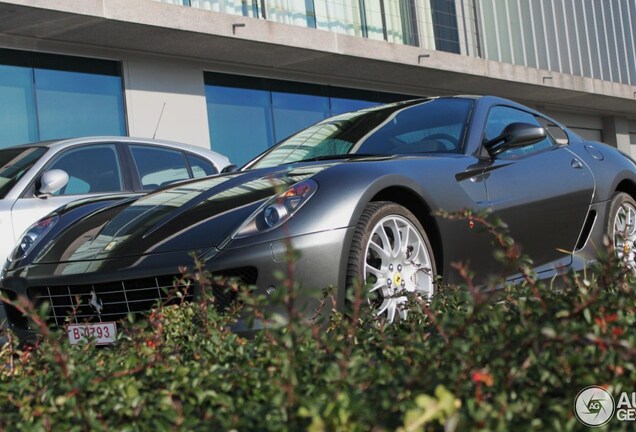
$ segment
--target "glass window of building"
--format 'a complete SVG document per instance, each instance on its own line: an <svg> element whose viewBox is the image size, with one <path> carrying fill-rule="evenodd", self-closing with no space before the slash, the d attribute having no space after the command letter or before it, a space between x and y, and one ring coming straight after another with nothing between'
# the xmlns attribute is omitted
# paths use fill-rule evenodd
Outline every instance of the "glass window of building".
<svg viewBox="0 0 636 432"><path fill-rule="evenodd" d="M0 65L0 147L6 147L11 145L36 141L38 136L35 109L35 102L33 82L33 72L31 68L18 66Z"/></svg>
<svg viewBox="0 0 636 432"><path fill-rule="evenodd" d="M507 3L507 6L510 19L507 22L507 32L510 38L512 51L512 56L514 60L514 63L518 64L527 65L527 58L523 41L524 29L523 23L520 18L520 5L514 2ZM516 29L516 31L512 31L512 29Z"/></svg>
<svg viewBox="0 0 636 432"><path fill-rule="evenodd" d="M273 112L273 118L276 142L280 141L284 139L300 129L307 127L329 116L330 115L329 100L327 97L317 94L303 94L280 91L273 91L271 94L271 100Z"/></svg>
<svg viewBox="0 0 636 432"><path fill-rule="evenodd" d="M371 39L382 40L390 42L416 46L419 46L417 15L415 3L413 0L363 0L363 6L364 26L363 35Z"/></svg>
<svg viewBox="0 0 636 432"><path fill-rule="evenodd" d="M364 0L365 10L364 8L365 24L365 37L376 40L386 40L386 19L383 13L384 4L382 0Z"/></svg>
<svg viewBox="0 0 636 432"><path fill-rule="evenodd" d="M259 8L257 0L252 0L251 2L243 0L158 0L164 3L186 6L207 10L231 14L255 17L259 17Z"/></svg>
<svg viewBox="0 0 636 432"><path fill-rule="evenodd" d="M126 127L122 83L119 62L0 49L0 148L40 140L68 138L89 135L126 135Z"/></svg>
<svg viewBox="0 0 636 432"><path fill-rule="evenodd" d="M334 97L330 98L331 104L331 114L335 115L351 111L353 111L371 107L377 105L377 102L372 102L367 100L361 99L353 99L347 98Z"/></svg>
<svg viewBox="0 0 636 432"><path fill-rule="evenodd" d="M569 34L570 30L568 28L562 2L558 2L551 4L551 10L554 15L554 21L555 25L554 29L555 45L557 48L559 71L569 74L572 74L571 63Z"/></svg>
<svg viewBox="0 0 636 432"><path fill-rule="evenodd" d="M578 56L581 69L581 74L586 77L591 77L592 75L590 57L589 36L586 29L586 19L587 21L586 13L583 2L573 2L572 9L573 7L572 19L574 22L575 33L577 38L577 44L578 48L577 55Z"/></svg>
<svg viewBox="0 0 636 432"><path fill-rule="evenodd" d="M460 53L459 36L455 0L156 0L166 3L186 6L223 13L261 18L277 22L325 30L350 35L456 53Z"/></svg>
<svg viewBox="0 0 636 432"><path fill-rule="evenodd" d="M593 0L572 0L564 1L542 0L482 0L474 3L473 13L479 37L479 47L486 59L522 65L569 74L634 85L636 81L636 63L628 60L636 56L636 32L629 21L636 15L636 3L628 0L610 0L602 2Z"/></svg>
<svg viewBox="0 0 636 432"><path fill-rule="evenodd" d="M625 43L625 51L632 54L632 61L627 60L631 55L623 56L622 57L627 63L628 72L627 73L629 84L636 85L636 61L633 60L636 56L636 29L634 29L633 19L636 19L636 2L621 2L619 5L619 11L622 18L622 29L624 33Z"/></svg>
<svg viewBox="0 0 636 432"><path fill-rule="evenodd" d="M363 3L359 0L341 0L337 1L327 0L314 0L316 28L359 37L364 36L363 29L363 12L359 6Z"/></svg>
<svg viewBox="0 0 636 432"><path fill-rule="evenodd" d="M525 55L526 65L530 67L538 67L535 41L536 37L535 30L533 24L532 8L530 2L521 2L519 5L519 24L522 29L521 39L523 44L523 48Z"/></svg>
<svg viewBox="0 0 636 432"><path fill-rule="evenodd" d="M433 26L435 38L435 49L458 54L460 53L459 34L457 24L457 14L454 0L430 0Z"/></svg>
<svg viewBox="0 0 636 432"><path fill-rule="evenodd" d="M313 9L313 2L304 0L268 0L266 3L266 12L265 17L270 20L283 23L306 27L315 27L315 13Z"/></svg>
<svg viewBox="0 0 636 432"><path fill-rule="evenodd" d="M605 36L607 45L607 49L606 53L608 57L608 61L611 69L611 76L610 80L620 82L621 77L620 73L617 49L616 31L614 27L613 17L612 2L607 0L601 7L602 17L604 21L606 31Z"/></svg>
<svg viewBox="0 0 636 432"><path fill-rule="evenodd" d="M271 95L269 91L265 89L262 80L256 79L233 79L229 75L213 74L206 74L206 96L211 145L213 149L227 156L233 163L240 165L265 150L275 142L272 116Z"/></svg>
<svg viewBox="0 0 636 432"><path fill-rule="evenodd" d="M436 35L434 25L433 13L430 0L415 0L415 15L416 13L415 22L416 26L415 30L419 39L418 45L423 48L434 50L436 49ZM434 22L438 22L437 17Z"/></svg>
<svg viewBox="0 0 636 432"><path fill-rule="evenodd" d="M36 103L40 130L40 140L91 135L125 135L125 130L122 112L123 101L120 77L99 75L88 73L39 69L34 70L37 95Z"/></svg>
<svg viewBox="0 0 636 432"><path fill-rule="evenodd" d="M210 72L205 74L207 108L211 145L212 149L226 155L235 164L242 165L278 142L304 128L333 115L377 105L381 103L409 99L409 96L277 80L230 75Z"/></svg>
<svg viewBox="0 0 636 432"><path fill-rule="evenodd" d="M584 15L585 31L588 38L588 53L591 60L592 76L597 78L602 79L601 56L599 34L597 30L597 25L595 15L594 0L584 0L584 7L583 11Z"/></svg>
<svg viewBox="0 0 636 432"><path fill-rule="evenodd" d="M498 43L497 17L495 13L495 7L493 2L487 1L479 5L481 37L481 45L483 46L485 57L492 60L501 61Z"/></svg>
<svg viewBox="0 0 636 432"><path fill-rule="evenodd" d="M561 4L564 11L564 19L566 20L568 39L568 51L571 64L571 73L579 76L583 76L583 71L580 56L580 51L578 35L578 29L576 15L575 2L570 3Z"/></svg>

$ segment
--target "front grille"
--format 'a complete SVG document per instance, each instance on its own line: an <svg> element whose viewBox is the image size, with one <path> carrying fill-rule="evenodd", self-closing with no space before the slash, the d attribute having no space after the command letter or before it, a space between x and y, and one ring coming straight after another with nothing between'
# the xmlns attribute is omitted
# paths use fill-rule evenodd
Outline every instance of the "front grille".
<svg viewBox="0 0 636 432"><path fill-rule="evenodd" d="M160 303L166 305L192 300L195 294L195 285L190 281L185 281L176 275L163 276L103 283L78 285L57 285L30 287L26 290L28 297L37 307L46 301L49 305L49 322L60 327L70 321L77 323L117 321L124 318L130 313L137 315L147 312ZM221 276L221 281L213 281L212 288L216 307L220 310L224 310L238 298L236 291L223 287L222 279L237 279L243 285L253 285L257 278L257 270L252 267L243 267L213 273L213 276Z"/></svg>
<svg viewBox="0 0 636 432"><path fill-rule="evenodd" d="M214 277L218 277L222 279L238 279L241 284L248 285L255 285L258 277L258 272L256 268L248 266L249 267L240 267L226 270L216 271L213 274Z"/></svg>
<svg viewBox="0 0 636 432"><path fill-rule="evenodd" d="M25 328L28 326L28 322L25 316L16 308L10 303L2 303L0 307L4 307L4 308L8 322L13 324L21 328ZM3 289L0 292L11 302L17 302L17 296L14 291Z"/></svg>
<svg viewBox="0 0 636 432"><path fill-rule="evenodd" d="M27 290L28 297L37 305L47 301L50 306L49 319L52 324L61 326L71 318L75 323L88 322L116 321L124 318L130 313L137 314L145 312L157 305L159 301L165 304L179 303L183 300L191 300L193 296L193 288L192 284L177 283L177 277L172 275L157 277L95 284L31 287Z"/></svg>

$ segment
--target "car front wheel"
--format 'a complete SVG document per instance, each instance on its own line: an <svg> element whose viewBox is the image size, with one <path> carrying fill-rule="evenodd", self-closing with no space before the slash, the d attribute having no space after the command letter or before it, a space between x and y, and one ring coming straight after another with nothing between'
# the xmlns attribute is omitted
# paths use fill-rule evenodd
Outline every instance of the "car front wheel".
<svg viewBox="0 0 636 432"><path fill-rule="evenodd" d="M397 317L405 319L407 315L407 296L416 296L425 301L429 301L434 292L436 269L430 242L422 225L408 209L395 203L383 201L370 203L363 212L355 229L349 260L347 277L349 288L362 281L365 288L366 298L377 316L385 315L388 322L393 322Z"/></svg>

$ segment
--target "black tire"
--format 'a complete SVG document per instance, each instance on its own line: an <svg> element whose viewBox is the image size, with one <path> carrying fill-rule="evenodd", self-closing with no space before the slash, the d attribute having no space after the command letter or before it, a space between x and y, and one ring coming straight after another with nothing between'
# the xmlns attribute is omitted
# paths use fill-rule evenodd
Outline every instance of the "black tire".
<svg viewBox="0 0 636 432"><path fill-rule="evenodd" d="M622 233L617 231L617 219L622 213L624 216L626 209L631 209L636 215L636 202L629 194L622 192L617 192L612 199L609 208L605 231L609 239L611 247L619 257L623 257L626 253L628 256L627 261L630 266L635 267L636 265L634 257L636 252L636 244L634 244L634 234L636 231L633 221L626 226Z"/></svg>
<svg viewBox="0 0 636 432"><path fill-rule="evenodd" d="M395 217L399 222L408 221L421 239L422 248L419 253L424 250L426 255L425 268L417 266L418 270L411 270L410 280L412 283L414 276L416 281L413 285L418 285L417 278L430 277L430 292L428 298L433 294L435 278L437 274L432 247L424 228L412 212L400 205L389 201L370 202L361 214L355 229L350 249L347 272L347 286L350 293L362 286L365 281L369 285L364 273L365 263L373 258L368 254L374 254L368 248L375 229L381 221ZM379 307L379 303L384 302L384 294L376 295L368 292L369 286L361 294L365 303L369 302L372 307ZM415 264L407 259L408 251L400 262L400 257L393 260L396 264L396 275L397 273L397 266L401 262L404 267ZM428 280L419 282L428 284ZM346 310L352 309L348 304ZM351 294L348 298L355 298ZM379 279L374 281L379 283ZM398 275L394 276L399 279Z"/></svg>

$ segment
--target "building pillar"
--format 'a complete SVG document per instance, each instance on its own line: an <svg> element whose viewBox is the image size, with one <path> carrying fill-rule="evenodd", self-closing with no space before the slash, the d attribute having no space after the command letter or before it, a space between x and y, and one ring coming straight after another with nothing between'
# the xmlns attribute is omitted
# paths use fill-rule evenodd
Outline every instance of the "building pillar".
<svg viewBox="0 0 636 432"><path fill-rule="evenodd" d="M151 138L182 142L210 149L210 143L203 71L199 64L173 59L166 59L149 56L140 56L123 59L125 96L129 131L129 136Z"/></svg>
<svg viewBox="0 0 636 432"><path fill-rule="evenodd" d="M632 155L631 145L630 140L629 121L624 118L614 116L603 118L603 128L602 132L603 136L603 141L607 144L611 145L628 154L628 155Z"/></svg>

